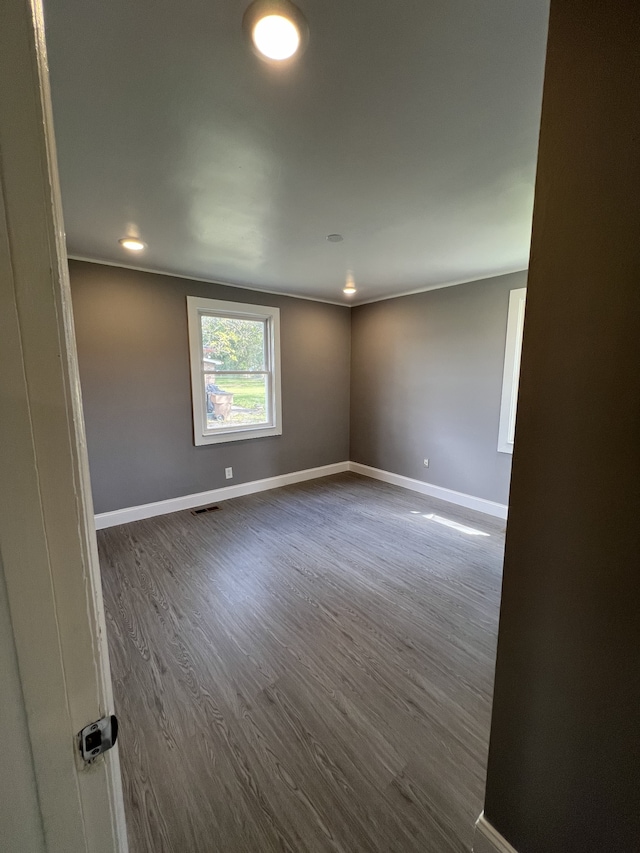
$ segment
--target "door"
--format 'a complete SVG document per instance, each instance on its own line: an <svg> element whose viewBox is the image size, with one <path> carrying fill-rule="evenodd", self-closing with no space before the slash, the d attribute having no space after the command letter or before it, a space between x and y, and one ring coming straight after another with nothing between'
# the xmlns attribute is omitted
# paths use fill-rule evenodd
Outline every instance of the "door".
<svg viewBox="0 0 640 853"><path fill-rule="evenodd" d="M51 114L41 0L2 0L0 11L0 556L4 570L9 610L46 850L50 853L126 853L126 835L117 747L87 766L79 759L75 735L87 724L113 711L110 675L81 404Z"/></svg>

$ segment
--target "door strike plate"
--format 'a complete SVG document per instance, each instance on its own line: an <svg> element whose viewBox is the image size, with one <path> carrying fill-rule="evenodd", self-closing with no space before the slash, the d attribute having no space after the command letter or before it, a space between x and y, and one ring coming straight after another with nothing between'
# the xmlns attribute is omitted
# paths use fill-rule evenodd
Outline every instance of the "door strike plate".
<svg viewBox="0 0 640 853"><path fill-rule="evenodd" d="M116 742L118 731L118 723L116 715L110 715L99 720L84 727L78 735L79 750L83 759L86 763L91 763L101 754L113 747Z"/></svg>

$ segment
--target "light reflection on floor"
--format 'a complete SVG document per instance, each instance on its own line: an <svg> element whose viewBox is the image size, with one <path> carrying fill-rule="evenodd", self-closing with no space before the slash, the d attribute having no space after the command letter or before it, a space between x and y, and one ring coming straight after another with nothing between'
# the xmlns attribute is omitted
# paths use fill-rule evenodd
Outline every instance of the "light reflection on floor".
<svg viewBox="0 0 640 853"><path fill-rule="evenodd" d="M421 513L418 511L409 511L415 515L420 515L426 519L443 525L469 535L489 537L491 535L487 533L446 518L433 513L425 514Z"/></svg>

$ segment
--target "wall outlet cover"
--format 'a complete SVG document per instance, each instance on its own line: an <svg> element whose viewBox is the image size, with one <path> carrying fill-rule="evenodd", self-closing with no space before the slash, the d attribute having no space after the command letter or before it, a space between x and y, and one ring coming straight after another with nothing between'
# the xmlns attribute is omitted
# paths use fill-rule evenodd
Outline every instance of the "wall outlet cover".
<svg viewBox="0 0 640 853"><path fill-rule="evenodd" d="M225 468L225 478L230 480L233 476L233 471L232 467L229 467Z"/></svg>

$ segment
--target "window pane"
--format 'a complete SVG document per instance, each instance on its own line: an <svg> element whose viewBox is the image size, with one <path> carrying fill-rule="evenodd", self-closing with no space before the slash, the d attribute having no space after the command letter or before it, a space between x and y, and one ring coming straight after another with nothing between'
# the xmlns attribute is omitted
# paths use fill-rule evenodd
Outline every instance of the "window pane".
<svg viewBox="0 0 640 853"><path fill-rule="evenodd" d="M266 323L261 320L250 320L228 317L206 315L201 315L201 332L203 357L214 370L260 371L266 369L265 356Z"/></svg>
<svg viewBox="0 0 640 853"><path fill-rule="evenodd" d="M206 409L206 428L210 430L223 429L231 426L236 427L248 425L265 424L269 422L269 414L267 410L267 375L258 375L234 374L218 375L205 373L204 377Z"/></svg>
<svg viewBox="0 0 640 853"><path fill-rule="evenodd" d="M280 312L278 308L223 301L201 297L187 296L194 440L196 446L282 434L280 393L279 328Z"/></svg>

